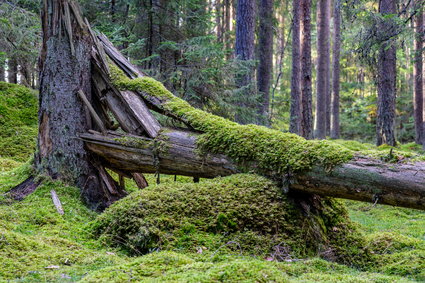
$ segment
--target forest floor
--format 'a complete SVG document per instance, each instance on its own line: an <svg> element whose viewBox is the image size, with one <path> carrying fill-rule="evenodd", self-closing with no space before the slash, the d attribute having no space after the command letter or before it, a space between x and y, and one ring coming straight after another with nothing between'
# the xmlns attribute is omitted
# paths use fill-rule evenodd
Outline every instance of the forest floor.
<svg viewBox="0 0 425 283"><path fill-rule="evenodd" d="M276 282L425 282L425 212L416 210L369 204L351 201L344 201L352 221L356 223L370 246L379 246L379 255L382 259L381 264L366 266L360 269L345 265L329 262L318 257L279 262L263 258L220 253L217 257L214 251L200 251L195 246L192 251L155 251L145 255L131 256L123 250L109 246L91 234L90 224L97 219L98 214L88 209L80 200L80 193L77 188L66 186L60 182L44 179L37 190L22 201L11 201L5 193L31 175L30 157L34 147L37 121L35 96L24 89L0 85L0 96L7 94L8 99L0 99L0 133L8 133L1 137L0 152L0 282L119 282L131 280L150 282L166 281L173 282L209 282L213 281ZM388 156L388 149L360 143L339 141L355 151L372 151L381 156ZM399 147L395 158L423 158L422 153L413 143ZM51 198L51 189L56 191L65 210L64 216L58 214ZM174 183L173 177L162 177L162 183ZM126 186L131 191L137 190L132 182ZM177 182L187 182L187 178L179 177ZM148 176L150 184L154 184L154 176ZM15 105L23 105L21 110Z"/></svg>

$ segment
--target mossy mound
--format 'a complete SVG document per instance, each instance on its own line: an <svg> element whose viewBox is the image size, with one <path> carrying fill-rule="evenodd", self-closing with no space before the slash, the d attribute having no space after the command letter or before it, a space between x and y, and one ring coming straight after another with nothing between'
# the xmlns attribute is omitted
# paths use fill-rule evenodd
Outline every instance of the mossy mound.
<svg viewBox="0 0 425 283"><path fill-rule="evenodd" d="M18 85L0 82L0 157L5 157L20 162L25 162L34 151L37 132L37 116L38 102L36 93L32 90Z"/></svg>
<svg viewBox="0 0 425 283"><path fill-rule="evenodd" d="M188 252L194 252L201 248L209 251L241 253L246 255L269 256L277 249L291 256L300 257L322 255L329 259L356 265L366 262L369 258L367 249L363 249L364 243L363 239L349 221L343 206L334 200L302 197L288 197L272 181L256 175L241 174L206 181L196 184L192 183L154 186L132 194L112 205L91 224L94 234L110 244L122 247L134 254L145 253L158 249L177 250Z"/></svg>
<svg viewBox="0 0 425 283"><path fill-rule="evenodd" d="M108 268L95 272L84 278L81 282L126 282L130 281L139 282L410 282L409 279L373 273L362 272L337 264L318 259L298 261L289 263L277 262L270 262L250 257L228 256L213 259L204 257L185 255L173 252L156 252L136 259L131 263Z"/></svg>

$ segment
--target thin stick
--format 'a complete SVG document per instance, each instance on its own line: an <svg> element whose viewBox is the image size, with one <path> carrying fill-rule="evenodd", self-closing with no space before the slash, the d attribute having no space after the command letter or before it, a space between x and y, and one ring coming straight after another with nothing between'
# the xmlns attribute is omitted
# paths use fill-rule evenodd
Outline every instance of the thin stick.
<svg viewBox="0 0 425 283"><path fill-rule="evenodd" d="M55 190L51 190L51 198L52 196L53 203L55 206L59 214L63 215L64 214L64 210L63 209L60 201Z"/></svg>
<svg viewBox="0 0 425 283"><path fill-rule="evenodd" d="M79 90L77 93L83 102L87 107L91 115L95 122L101 130L101 132L105 135L107 134L107 130L105 126L100 118L89 101L88 100L86 96L82 90Z"/></svg>

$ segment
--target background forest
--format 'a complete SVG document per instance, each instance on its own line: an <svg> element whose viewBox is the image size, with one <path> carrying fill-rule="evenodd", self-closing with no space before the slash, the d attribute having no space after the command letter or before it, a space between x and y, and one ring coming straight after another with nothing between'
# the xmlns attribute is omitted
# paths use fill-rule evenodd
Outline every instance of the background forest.
<svg viewBox="0 0 425 283"><path fill-rule="evenodd" d="M390 72L389 68L379 70L379 50L394 46L396 54L396 69L392 74L396 86L391 95L395 96L394 127L397 141L404 143L422 139L415 132L413 95L415 82L414 68L422 51L417 42L422 29L418 29L421 1L397 1L396 11L384 15L379 13L379 1L304 1L302 5L300 1L244 0L223 0L216 1L196 0L163 0L90 1L80 0L85 15L98 31L105 33L122 52L147 73L164 83L169 89L195 106L219 115L245 123L264 124L283 131L292 131L311 138L312 130L301 134L301 123L312 126L312 116L316 117L316 137L318 137L317 128L324 125L327 137L331 135L331 121L333 126L332 138L354 139L372 143L376 142L376 126L378 113L377 92L380 72ZM0 69L0 79L20 83L37 89L37 61L40 44L39 1L31 0L2 1L0 11L0 60L7 73ZM385 106L385 111L390 112L391 107ZM339 107L335 97L339 97Z"/></svg>

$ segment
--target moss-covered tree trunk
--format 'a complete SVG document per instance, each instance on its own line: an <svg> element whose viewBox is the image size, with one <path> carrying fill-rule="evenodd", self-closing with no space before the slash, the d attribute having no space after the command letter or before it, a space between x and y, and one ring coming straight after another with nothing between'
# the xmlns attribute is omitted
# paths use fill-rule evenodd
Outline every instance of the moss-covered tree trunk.
<svg viewBox="0 0 425 283"><path fill-rule="evenodd" d="M38 173L45 174L54 179L60 179L71 185L76 185L82 189L82 194L86 201L92 208L101 209L115 198L109 195L99 175L91 156L86 150L82 141L77 138L78 133L86 132L91 126L91 122L85 107L77 95L78 90L82 90L90 100L91 94L91 51L93 43L86 26L79 17L78 9L76 5L65 0L49 0L44 2L42 17L43 29L43 47L41 58L39 125L38 148L35 159L36 168Z"/></svg>

